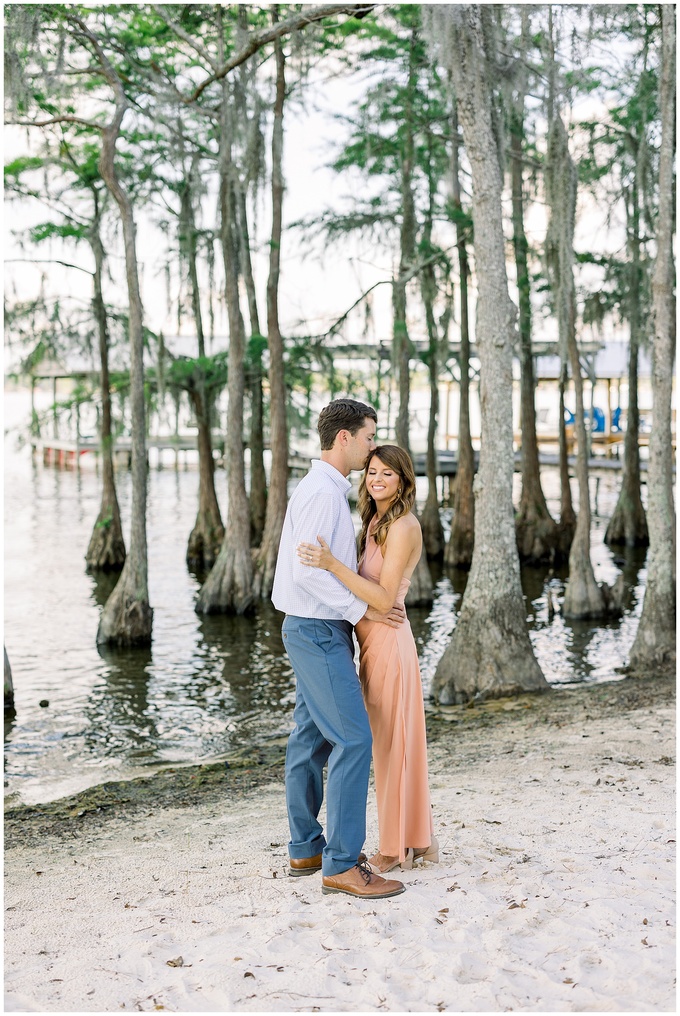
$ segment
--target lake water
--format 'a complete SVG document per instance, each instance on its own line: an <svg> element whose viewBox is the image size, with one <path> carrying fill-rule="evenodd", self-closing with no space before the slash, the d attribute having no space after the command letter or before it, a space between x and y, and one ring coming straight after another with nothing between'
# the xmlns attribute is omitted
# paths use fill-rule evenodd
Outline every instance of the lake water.
<svg viewBox="0 0 680 1016"><path fill-rule="evenodd" d="M186 543L195 519L198 481L196 469L151 469L149 476L148 520L150 601L155 613L151 651L98 652L95 641L100 609L111 587L111 579L98 581L84 572L84 556L100 504L100 479L94 469L60 470L32 461L29 449L16 447L16 433L9 431L5 441L5 643L13 671L16 714L5 726L6 793L27 803L51 800L110 779L128 778L172 764L217 760L244 745L286 735L290 731L294 692L293 677L279 636L281 617L270 605L262 605L254 618L200 617L193 610L199 583L185 568ZM604 624L566 623L560 615L548 622L544 570L524 570L523 581L532 644L547 680L555 685L615 679L633 643L645 581L644 554L626 553L624 566L630 585L630 601L623 618ZM466 575L439 568L436 572L436 597L432 609L409 612L420 655L425 694L453 629ZM597 580L613 581L619 569L602 540L621 476L614 472L592 480L591 498L598 510L593 526L593 558ZM129 473L121 470L116 477L126 539L131 491ZM26 407L26 393L6 393L6 425L20 418ZM543 479L551 510L557 515L559 490L556 470L546 469ZM218 498L226 507L226 476L217 472ZM560 576L551 580L559 599L563 586Z"/></svg>

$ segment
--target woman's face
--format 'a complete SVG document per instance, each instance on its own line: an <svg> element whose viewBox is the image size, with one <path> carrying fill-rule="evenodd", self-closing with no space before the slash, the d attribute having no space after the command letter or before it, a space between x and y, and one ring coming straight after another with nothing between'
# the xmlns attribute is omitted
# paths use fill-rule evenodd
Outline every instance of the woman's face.
<svg viewBox="0 0 680 1016"><path fill-rule="evenodd" d="M396 497L401 481L399 473L391 467L384 464L377 456L373 456L369 462L366 471L366 488L379 509L386 510Z"/></svg>

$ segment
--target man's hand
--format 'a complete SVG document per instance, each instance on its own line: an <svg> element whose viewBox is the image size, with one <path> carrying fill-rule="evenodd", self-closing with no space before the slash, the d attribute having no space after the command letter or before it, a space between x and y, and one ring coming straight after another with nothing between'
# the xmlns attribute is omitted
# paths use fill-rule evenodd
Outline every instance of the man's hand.
<svg viewBox="0 0 680 1016"><path fill-rule="evenodd" d="M406 618L406 612L403 606L394 605L389 612L383 614L375 608L369 606L363 618L371 621L384 623L393 628L399 628Z"/></svg>

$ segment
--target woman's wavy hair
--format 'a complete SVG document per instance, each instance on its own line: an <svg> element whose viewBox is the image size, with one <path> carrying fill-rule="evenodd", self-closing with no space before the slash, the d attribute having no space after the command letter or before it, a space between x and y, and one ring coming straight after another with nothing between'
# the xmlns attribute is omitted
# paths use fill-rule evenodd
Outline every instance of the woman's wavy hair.
<svg viewBox="0 0 680 1016"><path fill-rule="evenodd" d="M383 445L375 448L368 456L359 488L358 509L362 522L359 551L362 555L366 545L369 524L376 513L376 505L366 486L366 475L372 460L376 457L386 466L393 470L400 477L400 487L396 497L379 522L372 534L378 546L384 543L391 525L395 520L409 513L412 509L415 502L416 490L416 479L412 461L407 451L396 445Z"/></svg>

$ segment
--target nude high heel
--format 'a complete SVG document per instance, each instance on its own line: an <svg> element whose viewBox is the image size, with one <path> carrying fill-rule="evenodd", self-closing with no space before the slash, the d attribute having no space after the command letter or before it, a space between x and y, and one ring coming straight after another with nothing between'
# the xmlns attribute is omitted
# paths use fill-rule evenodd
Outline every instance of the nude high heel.
<svg viewBox="0 0 680 1016"><path fill-rule="evenodd" d="M398 858L391 859L383 868L376 861L376 857L383 856L379 852L366 862L373 874L379 875L383 875L399 866L399 862Z"/></svg>
<svg viewBox="0 0 680 1016"><path fill-rule="evenodd" d="M413 868L414 854L414 848L408 848L406 854L405 859L401 862L400 867L403 870L409 870Z"/></svg>
<svg viewBox="0 0 680 1016"><path fill-rule="evenodd" d="M439 845L436 836L432 834L430 846L428 848L416 849L412 851L414 859L419 859L435 863L439 863Z"/></svg>
<svg viewBox="0 0 680 1016"><path fill-rule="evenodd" d="M383 875L399 866L403 870L409 870L413 868L414 852L413 848L407 848L405 859L400 863L397 857L384 867L380 867L375 861L379 854L374 855L367 863L373 873L379 875Z"/></svg>

